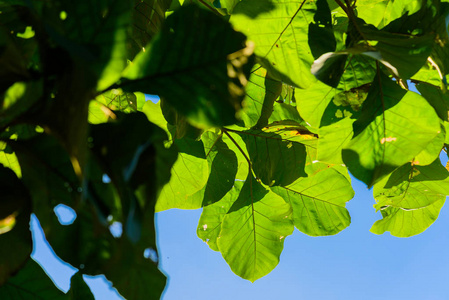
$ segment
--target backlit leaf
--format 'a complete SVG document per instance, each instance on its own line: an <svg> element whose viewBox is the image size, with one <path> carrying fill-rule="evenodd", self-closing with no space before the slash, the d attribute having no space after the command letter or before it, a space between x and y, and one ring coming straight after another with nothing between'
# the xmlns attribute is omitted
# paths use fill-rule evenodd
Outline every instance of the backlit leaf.
<svg viewBox="0 0 449 300"><path fill-rule="evenodd" d="M366 183L369 187L398 167L410 161L426 147L441 131L440 123L434 109L430 106L426 100L416 93L405 91L384 75L379 75L374 82L364 103L360 117L353 125L354 129L354 137L343 151L343 160L352 174L357 178Z"/></svg>
<svg viewBox="0 0 449 300"><path fill-rule="evenodd" d="M291 208L281 197L269 190L250 175L245 182L239 195L223 219L220 234L218 238L218 247L224 258L228 263L234 273L247 280L253 281L268 274L279 263L279 257L282 251L285 237L291 234L293 230L293 225L291 219Z"/></svg>

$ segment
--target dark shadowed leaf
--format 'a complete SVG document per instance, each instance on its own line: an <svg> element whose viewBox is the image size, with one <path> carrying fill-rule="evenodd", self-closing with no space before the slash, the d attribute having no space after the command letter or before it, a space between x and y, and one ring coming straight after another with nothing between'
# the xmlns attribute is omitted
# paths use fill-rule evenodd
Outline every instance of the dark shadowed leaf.
<svg viewBox="0 0 449 300"><path fill-rule="evenodd" d="M229 125L236 121L235 114L240 108L244 95L244 88L247 83L252 64L252 56L253 46L245 43L246 39L244 35L233 30L230 25L213 14L192 5L183 7L171 15L164 24L159 35L155 37L145 53L140 53L125 72L121 87L128 91L140 91L146 93L160 95L178 111L183 114L192 122L201 127Z"/></svg>
<svg viewBox="0 0 449 300"><path fill-rule="evenodd" d="M32 247L31 233L29 228L30 216L32 210L30 197L26 188L13 171L0 165L0 189L1 191L0 204L0 287L12 275L18 271L25 263L31 253Z"/></svg>
<svg viewBox="0 0 449 300"><path fill-rule="evenodd" d="M56 287L38 263L31 259L29 259L25 266L13 277L8 280L4 285L0 287L0 299L51 299L57 300L74 299L64 293Z"/></svg>

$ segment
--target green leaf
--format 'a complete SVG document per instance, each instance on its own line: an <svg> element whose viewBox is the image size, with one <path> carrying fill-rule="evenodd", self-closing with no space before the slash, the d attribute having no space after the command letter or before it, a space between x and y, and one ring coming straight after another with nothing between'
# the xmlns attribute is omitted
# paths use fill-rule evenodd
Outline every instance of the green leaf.
<svg viewBox="0 0 449 300"><path fill-rule="evenodd" d="M388 230L393 236L400 237L408 237L422 233L437 219L440 211L443 206L445 201L444 199L441 199L428 206L414 210L404 210L400 208L388 207L382 211L383 220L376 221L371 228L370 231L376 234L382 234Z"/></svg>
<svg viewBox="0 0 449 300"><path fill-rule="evenodd" d="M361 55L349 55L345 65L344 71L338 84L337 88L333 88L319 81L309 88L305 90L301 90L301 97L298 97L298 101L297 108L300 115L311 127L316 128L327 125L340 119L337 115L329 116L327 114L332 113L336 114L338 110L334 107L328 108L329 104L333 101L336 106L351 106L351 110L354 111L355 106L360 106L366 98L366 90L372 82L376 72L373 61L369 58ZM333 75L333 71L324 75L329 76Z"/></svg>
<svg viewBox="0 0 449 300"><path fill-rule="evenodd" d="M369 24L372 24L380 29L384 27L392 21L406 14L412 14L418 11L421 7L422 1L409 0L401 1L394 1L384 0L378 1L362 0L358 0L356 8L357 8L357 16L362 19Z"/></svg>
<svg viewBox="0 0 449 300"><path fill-rule="evenodd" d="M267 122L273 109L273 105L275 101L279 96L281 92L280 88L282 88L282 83L269 78L266 70L257 64L251 73L246 90L246 94L242 104L243 108L241 112L241 118L244 124L244 126L249 128L255 126L259 123L261 124ZM262 127L268 124L258 126Z"/></svg>
<svg viewBox="0 0 449 300"><path fill-rule="evenodd" d="M354 129L354 137L343 150L343 159L348 168L353 175L364 182L370 187L381 178L387 175L400 166L410 161L426 147L441 131L440 123L434 109L430 106L424 98L417 94L403 90L386 76L380 74L374 82L364 103L360 117L353 125Z"/></svg>
<svg viewBox="0 0 449 300"><path fill-rule="evenodd" d="M278 264L280 255L282 251L285 237L291 234L293 230L293 225L291 219L291 208L282 198L269 190L255 179L252 175L249 175L239 195L223 219L220 234L218 238L218 247L224 258L230 266L233 272L243 278L253 282L258 279L268 274Z"/></svg>
<svg viewBox="0 0 449 300"><path fill-rule="evenodd" d="M276 187L272 190L291 204L293 211L293 221L295 226L302 232L311 236L318 236L333 235L338 233L349 226L351 220L349 213L345 207L347 201L354 197L354 191L352 190L350 181L343 175L333 168L322 170L313 176L305 178L301 178L291 184L284 187Z"/></svg>
<svg viewBox="0 0 449 300"><path fill-rule="evenodd" d="M261 58L262 65L269 71L273 78L279 81L302 88L306 88L312 84L315 80L314 76L310 73L310 68L314 60L308 42L308 31L309 23L313 20L316 9L315 3L310 1L296 1L286 2L279 0L268 1L252 0L247 0L239 3L235 7L232 15L230 21L235 28L247 35L250 40L254 41L256 47L255 54Z"/></svg>
<svg viewBox="0 0 449 300"><path fill-rule="evenodd" d="M321 162L329 163L334 164L343 164L342 151L351 140L353 136L353 124L355 120L350 118L351 117L346 117L340 121L330 125L326 126L320 128L318 134L320 138L318 139L317 160Z"/></svg>
<svg viewBox="0 0 449 300"><path fill-rule="evenodd" d="M0 109L0 125L4 128L6 127L21 117L23 118L26 113L33 109L33 106L37 105L36 100L42 95L43 89L43 82L39 80L40 81L17 82L7 89L4 94L2 98L1 103L2 109Z"/></svg>
<svg viewBox="0 0 449 300"><path fill-rule="evenodd" d="M97 90L104 90L119 79L121 71L126 67L127 51L128 30L131 23L131 16L132 0L117 1L111 0L98 0L79 3L75 5L68 0L59 0L47 3L44 12L44 18L49 24L46 29L51 37L69 53L76 60L81 60L93 73L97 81ZM65 12L63 18L60 17L62 12Z"/></svg>
<svg viewBox="0 0 449 300"><path fill-rule="evenodd" d="M235 115L244 96L244 91L252 64L252 47L250 43L245 46L246 36L233 30L229 24L211 13L192 5L183 7L171 15L164 24L159 35L153 39L149 49L145 52L139 54L134 61L125 72L121 85L125 91L140 91L146 93L159 95L172 105L177 111L183 114L195 125L202 127L219 126L233 124L236 120ZM181 46L183 51L179 52Z"/></svg>
<svg viewBox="0 0 449 300"><path fill-rule="evenodd" d="M413 165L409 163L399 168L388 177L376 184L374 188L374 196L377 203L375 206L376 210L381 210L383 219L376 222L371 229L372 233L381 234L389 230L392 235L399 237L406 237L418 234L427 229L436 219L445 201L447 195L449 195L449 173L441 164L438 158L431 164L427 166L421 166Z"/></svg>
<svg viewBox="0 0 449 300"><path fill-rule="evenodd" d="M178 149L178 157L171 170L171 176L170 180L164 187L161 192L156 204L156 210L157 212L173 208L192 209L200 208L202 204L202 199L198 198L193 201L189 198L204 187L207 182L209 174L209 168L203 143L202 141L196 141L186 137L182 139L176 139L174 142Z"/></svg>
<svg viewBox="0 0 449 300"><path fill-rule="evenodd" d="M377 202L375 208L379 210L385 208L386 206L400 208L407 210L419 209L430 205L433 203L445 198L449 193L449 173L441 164L438 158L432 164L425 166L412 165L411 163L408 163L398 169L390 175L375 185L374 192L374 196Z"/></svg>
<svg viewBox="0 0 449 300"><path fill-rule="evenodd" d="M446 92L435 86L423 83L415 85L418 91L429 103L435 110L438 116L443 122L443 124L447 124L449 120L447 112L449 109L449 98Z"/></svg>
<svg viewBox="0 0 449 300"><path fill-rule="evenodd" d="M307 152L306 145L300 142L317 139L316 137L306 129L296 124L288 125L274 123L261 130L250 130L238 132L246 144L254 173L267 186L280 185L284 186L291 183L300 177L306 177L305 169ZM292 168L293 164L296 167Z"/></svg>
<svg viewBox="0 0 449 300"><path fill-rule="evenodd" d="M242 189L244 182L242 181L235 181L234 184L228 193L218 201L212 204L203 207L202 213L198 223L197 232L198 237L208 244L211 249L215 251L220 251L217 244L217 240L220 235L223 219L231 207L234 202L238 197Z"/></svg>
<svg viewBox="0 0 449 300"><path fill-rule="evenodd" d="M8 280L5 284L0 287L0 299L52 299L56 300L69 299L71 298L58 289L40 266L33 259L29 259L25 266L13 277Z"/></svg>
<svg viewBox="0 0 449 300"><path fill-rule="evenodd" d="M163 22L165 21L165 13L170 7L172 0L153 1L151 0L134 0L134 8L132 11L132 19L131 48L129 58L132 59L138 52L142 51L151 40L159 31Z"/></svg>
<svg viewBox="0 0 449 300"><path fill-rule="evenodd" d="M79 272L78 272L73 275L71 279L70 290L68 291L68 295L73 299L75 299L95 300L95 299L90 289L87 285L83 278L81 273Z"/></svg>
<svg viewBox="0 0 449 300"><path fill-rule="evenodd" d="M226 143L222 139L222 135L213 134L212 132L205 132L201 138L204 144L206 155L210 168L210 172L208 180L206 184L202 190L196 193L199 196L203 198L202 202L202 206L210 205L222 199L234 185L235 179L237 173L238 161L235 152L229 149Z"/></svg>

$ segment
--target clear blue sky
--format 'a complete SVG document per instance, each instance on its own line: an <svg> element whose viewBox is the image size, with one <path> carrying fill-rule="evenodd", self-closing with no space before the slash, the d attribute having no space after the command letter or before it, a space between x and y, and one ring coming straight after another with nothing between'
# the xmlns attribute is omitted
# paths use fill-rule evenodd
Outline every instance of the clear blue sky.
<svg viewBox="0 0 449 300"><path fill-rule="evenodd" d="M212 300L285 299L324 300L449 300L449 209L447 205L443 208L437 221L425 232L417 236L405 239L392 237L389 233L379 236L369 232L371 225L381 217L380 212L375 214L373 194L360 182L353 178L353 186L357 196L346 205L352 217L352 224L341 233L330 237L309 237L295 230L294 234L286 238L285 244L280 263L270 274L254 283L244 280L234 275L219 253L213 251L195 235L201 210L190 211L174 210L158 213L156 217L160 260L162 269L168 277L168 284L162 298L164 300ZM56 283L63 291L68 290L71 275L75 272L74 268L66 265L61 265L42 240L42 233L33 217L32 226L35 240L37 245L32 256L43 265ZM99 277L85 277L97 299L113 300L122 298L118 296L106 281ZM60 215L68 217L70 213L64 213L61 209Z"/></svg>

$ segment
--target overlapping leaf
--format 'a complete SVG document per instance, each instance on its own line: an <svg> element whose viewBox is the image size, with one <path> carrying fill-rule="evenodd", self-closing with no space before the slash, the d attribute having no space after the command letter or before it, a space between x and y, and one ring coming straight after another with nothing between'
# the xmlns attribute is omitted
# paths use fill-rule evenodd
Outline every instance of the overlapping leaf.
<svg viewBox="0 0 449 300"><path fill-rule="evenodd" d="M207 151L206 156L209 165L210 171L209 177L207 182L203 189L199 191L192 196L192 201L198 201L202 198L202 206L208 206L222 199L234 185L238 167L238 162L236 154L232 151L222 139L222 134L218 135L211 132L205 132L201 138L204 144L205 150Z"/></svg>
<svg viewBox="0 0 449 300"><path fill-rule="evenodd" d="M306 142L310 140L315 140L316 136L304 128L295 124L275 124L266 127L262 130L249 130L239 132L246 145L255 175L266 185L270 186L277 185L288 185L298 178L307 176L305 170L307 152L306 145L300 142Z"/></svg>
<svg viewBox="0 0 449 300"><path fill-rule="evenodd" d="M374 196L377 202L375 206L376 210L381 210L383 219L376 222L370 230L377 234L381 234L389 230L393 236L404 237L415 235L420 233L427 229L436 219L440 210L444 203L447 195L449 195L449 173L441 164L438 159L428 166L419 166L409 163L399 168L390 175L375 185L374 192Z"/></svg>
<svg viewBox="0 0 449 300"><path fill-rule="evenodd" d="M343 159L348 168L354 176L371 186L377 181L390 173L398 167L410 161L426 147L441 131L440 122L434 110L425 99L415 93L405 91L384 75L379 74L372 86L363 106L362 112L359 118L354 124L354 137L343 151Z"/></svg>

